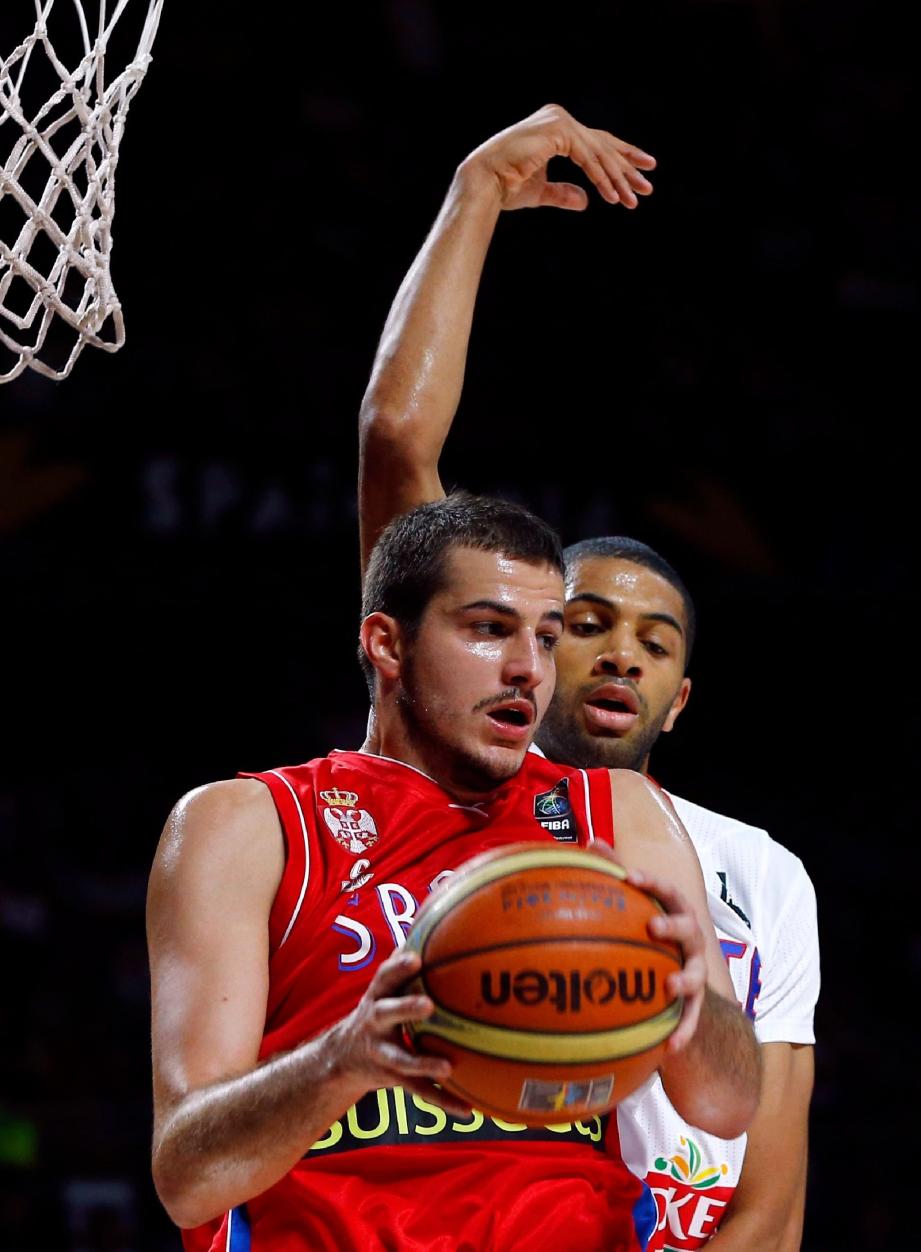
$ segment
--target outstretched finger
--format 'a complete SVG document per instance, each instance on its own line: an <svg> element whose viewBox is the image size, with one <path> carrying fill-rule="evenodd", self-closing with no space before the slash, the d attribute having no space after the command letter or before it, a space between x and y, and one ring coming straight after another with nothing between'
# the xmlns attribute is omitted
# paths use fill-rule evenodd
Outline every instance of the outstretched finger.
<svg viewBox="0 0 921 1252"><path fill-rule="evenodd" d="M650 154L613 136L610 136L617 151L632 166L638 169L650 171L656 168L657 163L655 158Z"/></svg>
<svg viewBox="0 0 921 1252"><path fill-rule="evenodd" d="M654 189L653 184L637 169L627 161L621 164L623 175L636 194L643 196L651 195Z"/></svg>
<svg viewBox="0 0 921 1252"><path fill-rule="evenodd" d="M620 189L624 182L635 195L647 196L653 193L654 187L631 158L631 153L640 151L622 143L605 132L594 132L598 137L598 142L605 154L605 163L616 184ZM641 154L646 159L646 168L652 168L656 165L654 159L645 154ZM635 201L631 207L635 207Z"/></svg>
<svg viewBox="0 0 921 1252"><path fill-rule="evenodd" d="M597 150L580 139L573 142L570 151L570 157L584 172L607 202L613 204L620 203L620 194L612 181L608 171Z"/></svg>

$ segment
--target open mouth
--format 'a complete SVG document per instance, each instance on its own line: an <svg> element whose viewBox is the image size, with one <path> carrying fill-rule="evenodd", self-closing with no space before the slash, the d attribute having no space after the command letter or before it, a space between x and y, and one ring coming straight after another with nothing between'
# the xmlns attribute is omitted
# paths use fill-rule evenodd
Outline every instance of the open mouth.
<svg viewBox="0 0 921 1252"><path fill-rule="evenodd" d="M636 710L632 708L624 701L605 698L594 700L588 702L592 707L608 711L628 713L633 714Z"/></svg>
<svg viewBox="0 0 921 1252"><path fill-rule="evenodd" d="M529 724L529 720L522 710L509 708L511 709L501 709L490 714L491 718L496 721L513 726L525 727Z"/></svg>
<svg viewBox="0 0 921 1252"><path fill-rule="evenodd" d="M515 700L489 710L487 714L495 732L503 739L520 740L526 737L535 719L535 711L532 704L525 700Z"/></svg>
<svg viewBox="0 0 921 1252"><path fill-rule="evenodd" d="M586 720L591 730L616 735L623 734L631 728L637 719L640 709L640 703L637 695L630 687L609 683L591 693L583 705Z"/></svg>

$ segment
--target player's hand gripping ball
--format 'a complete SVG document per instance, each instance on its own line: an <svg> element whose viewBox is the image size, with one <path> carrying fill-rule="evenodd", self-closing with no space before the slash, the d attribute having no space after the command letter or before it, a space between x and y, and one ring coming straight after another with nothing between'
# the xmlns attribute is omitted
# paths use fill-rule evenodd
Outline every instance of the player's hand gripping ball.
<svg viewBox="0 0 921 1252"><path fill-rule="evenodd" d="M667 1040L681 1018L682 1002L665 991L666 976L682 967L681 949L672 942L651 939L646 923L664 909L652 895L626 881L623 868L593 852L539 843L518 843L482 854L468 861L427 899L407 937L407 946L419 953L424 964L411 989L424 991L435 1003L434 1016L407 1027L408 1041L416 1050L449 1058L454 1072L443 1086L476 1108L493 1116L533 1125L577 1120L606 1111L639 1086L660 1064Z"/></svg>

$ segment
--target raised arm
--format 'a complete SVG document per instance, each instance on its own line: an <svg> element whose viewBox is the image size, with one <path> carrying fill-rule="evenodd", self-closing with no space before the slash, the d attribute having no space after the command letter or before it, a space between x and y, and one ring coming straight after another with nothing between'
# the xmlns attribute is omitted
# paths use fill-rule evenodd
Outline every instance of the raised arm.
<svg viewBox="0 0 921 1252"><path fill-rule="evenodd" d="M662 792L641 775L629 770L611 771L616 837L616 856L638 882L652 890L665 904L669 915L654 922L656 936L681 942L685 955L684 971L671 976L673 989L686 997L685 1011L659 1072L669 1100L687 1123L724 1138L732 1138L744 1132L753 1119L759 1100L761 1055L751 1024L737 1002L709 913L701 868L689 837Z"/></svg>
<svg viewBox="0 0 921 1252"><path fill-rule="evenodd" d="M426 997L397 997L397 988L417 970L418 957L397 952L379 968L366 994L349 1017L289 1052L259 1063L268 988L268 917L283 868L283 840L271 797L261 782L237 779L194 791L176 806L165 827L151 875L148 903L148 933L151 963L154 1088L153 1174L158 1193L171 1218L180 1226L196 1226L255 1196L279 1180L346 1109L371 1088L399 1083L432 1099L431 1079L445 1076L445 1063L410 1055L391 1038L396 1025L432 1010Z"/></svg>
<svg viewBox="0 0 921 1252"><path fill-rule="evenodd" d="M437 219L397 293L384 328L360 414L359 503L362 571L379 534L394 515L444 495L438 472L439 457L460 399L474 307L485 258L501 211L544 206L581 210L589 203L584 190L572 184L547 180L547 165L552 156L565 156L581 168L607 202L633 208L653 188L640 171L654 169L655 159L606 132L584 127L559 106L549 105L487 140L459 165Z"/></svg>

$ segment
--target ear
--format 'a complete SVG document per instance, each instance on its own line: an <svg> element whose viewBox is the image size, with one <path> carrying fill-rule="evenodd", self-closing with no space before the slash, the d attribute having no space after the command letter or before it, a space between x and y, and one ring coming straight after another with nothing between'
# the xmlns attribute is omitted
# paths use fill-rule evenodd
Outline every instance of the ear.
<svg viewBox="0 0 921 1252"><path fill-rule="evenodd" d="M684 677L678 692L673 702L662 728L662 733L671 731L678 717L687 703L691 689L691 681L688 677Z"/></svg>
<svg viewBox="0 0 921 1252"><path fill-rule="evenodd" d="M392 682L396 681L400 675L404 641L399 623L393 618L381 612L376 612L371 614L362 621L360 629L360 641L362 648L381 679Z"/></svg>

